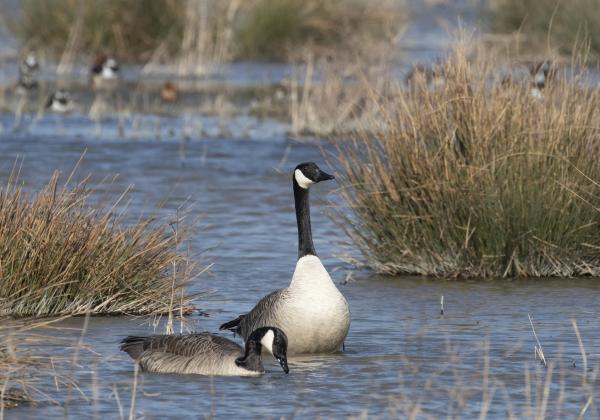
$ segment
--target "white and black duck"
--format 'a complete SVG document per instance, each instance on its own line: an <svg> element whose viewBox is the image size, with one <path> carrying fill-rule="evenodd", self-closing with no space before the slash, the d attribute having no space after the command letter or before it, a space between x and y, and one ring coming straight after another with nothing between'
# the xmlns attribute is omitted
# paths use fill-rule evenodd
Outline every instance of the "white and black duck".
<svg viewBox="0 0 600 420"><path fill-rule="evenodd" d="M65 113L71 111L73 104L69 92L63 89L60 89L50 95L46 103L46 109L52 112L61 113Z"/></svg>

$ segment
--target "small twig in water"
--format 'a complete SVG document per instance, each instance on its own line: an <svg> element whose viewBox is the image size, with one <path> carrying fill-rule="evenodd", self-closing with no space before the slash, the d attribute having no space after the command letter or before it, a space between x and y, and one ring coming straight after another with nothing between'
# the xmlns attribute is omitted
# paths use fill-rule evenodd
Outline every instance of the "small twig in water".
<svg viewBox="0 0 600 420"><path fill-rule="evenodd" d="M577 323L575 319L572 319L572 323L578 342L580 351L582 356L583 366L583 384L585 385L587 381L587 357L583 343L578 328Z"/></svg>
<svg viewBox="0 0 600 420"><path fill-rule="evenodd" d="M545 367L547 367L547 361L546 361L542 347L535 330L530 314L528 314L528 316L532 330L533 333L537 343L534 348L536 360L538 357L540 361L544 366Z"/></svg>
<svg viewBox="0 0 600 420"><path fill-rule="evenodd" d="M134 367L134 375L132 389L131 402L129 416L129 420L133 420L135 417L135 402L137 387L138 374L139 370L139 365L136 363Z"/></svg>

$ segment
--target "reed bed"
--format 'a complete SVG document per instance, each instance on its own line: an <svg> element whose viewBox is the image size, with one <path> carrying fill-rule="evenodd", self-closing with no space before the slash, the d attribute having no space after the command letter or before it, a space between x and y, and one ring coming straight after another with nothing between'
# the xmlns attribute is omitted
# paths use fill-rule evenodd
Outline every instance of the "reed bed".
<svg viewBox="0 0 600 420"><path fill-rule="evenodd" d="M193 296L185 293L185 288L198 274L197 266L178 247L185 240L188 228L180 219L170 223L152 217L140 218L133 224L125 223L127 212L125 200L127 191L111 206L92 207L88 202L93 191L86 184L86 180L71 186L73 174L61 185L59 173L55 173L38 194L30 194L24 191L16 176L12 177L0 191L0 309L0 316L25 317L36 317L67 314L159 314L174 311L186 312L190 310Z"/></svg>
<svg viewBox="0 0 600 420"><path fill-rule="evenodd" d="M405 368L398 372L398 390L383 401L378 389L373 390L371 400L360 418L369 418L373 416L370 407L379 407L387 402L385 416L392 418L410 418L437 419L442 412L447 419L477 418L483 419L500 417L510 419L575 418L598 418L598 396L597 387L600 365L596 362L591 366L580 366L580 360L586 355L577 356L569 363L565 361L569 356L557 352L557 357L544 366L534 360L522 363L523 367L522 373L516 370L509 373L505 371L506 359L493 350L493 342L486 340L468 349L458 344L453 344L452 338L446 338L445 348L448 362L435 365L425 363L419 364L406 357ZM526 350L516 343L515 348L501 352L513 356L512 352Z"/></svg>
<svg viewBox="0 0 600 420"><path fill-rule="evenodd" d="M246 12L241 15L236 38L238 42L238 56L242 58L276 60L297 58L298 53L308 48L318 51L333 52L337 50L355 51L379 42L390 36L390 32L395 33L398 25L406 20L407 16L404 0L379 0L366 2L354 0L254 0Z"/></svg>
<svg viewBox="0 0 600 420"><path fill-rule="evenodd" d="M368 58L360 53L359 57L340 56L330 57L318 57L310 50L306 50L302 59L296 62L295 70L288 82L290 131L293 135L312 136L328 136L339 137L358 129L370 126L376 115L378 97L385 94L391 83L393 58L384 54L374 54Z"/></svg>
<svg viewBox="0 0 600 420"><path fill-rule="evenodd" d="M29 47L60 56L67 45L72 52L82 53L108 52L125 60L142 62L149 61L154 66L162 62L178 61L179 72L196 65L203 67L212 64L220 64L232 59L264 59L286 61L291 52L302 46L312 45L321 48L340 48L348 46L350 40L378 39L385 35L384 30L390 27L389 23L406 14L403 0L379 0L375 2L365 2L354 0L246 0L142 0L131 3L126 0L99 0L92 5L82 0L51 0L41 3L35 0L24 0L18 14L3 16L10 30Z"/></svg>
<svg viewBox="0 0 600 420"><path fill-rule="evenodd" d="M34 0L24 0L17 15L4 17L10 30L31 48L35 48L59 56L69 43L73 29L79 26L85 29L76 31L77 45L77 52L85 51L88 55L106 51L124 58L135 60L145 60L160 43L171 52L176 51L182 38L183 30L184 9L177 0L143 0L132 2L125 0L100 0L93 3L77 0L52 0L41 2Z"/></svg>
<svg viewBox="0 0 600 420"><path fill-rule="evenodd" d="M569 1L551 0L492 0L489 5L491 26L497 32L522 34L531 50L544 50L549 46L567 55L571 54L576 46L584 42L588 42L591 52L597 60L600 56L600 9L596 0L573 0Z"/></svg>
<svg viewBox="0 0 600 420"><path fill-rule="evenodd" d="M354 141L338 142L343 196L350 210L338 212L335 218L364 256L363 262L378 272L393 274L413 274L452 277L487 277L600 275L600 201L599 188L600 170L596 157L600 152L599 109L600 91L584 87L585 74L570 69L560 72L547 85L541 98L533 94L530 80L510 81L499 72L501 56L459 43L440 65L445 80L442 86L428 86L423 79L409 89L399 88L389 94L389 100L380 102L379 129L375 132L358 131Z"/></svg>

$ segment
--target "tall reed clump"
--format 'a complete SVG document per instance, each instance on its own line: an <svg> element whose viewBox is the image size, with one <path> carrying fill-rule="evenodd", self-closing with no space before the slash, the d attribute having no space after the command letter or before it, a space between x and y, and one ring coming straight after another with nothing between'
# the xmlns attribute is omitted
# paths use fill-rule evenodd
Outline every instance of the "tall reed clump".
<svg viewBox="0 0 600 420"><path fill-rule="evenodd" d="M498 56L487 56L480 51L474 56L463 46L452 51L441 66L445 81L443 86L429 87L422 81L411 89L397 89L381 107L382 120L377 133L359 133L354 142L339 142L339 159L342 169L342 194L351 210L337 216L352 241L362 252L368 265L379 272L393 274L415 274L454 277L600 275L600 196L599 192L600 168L596 160L600 150L599 90L583 88L582 75L566 71L547 84L542 100L532 95L530 82L499 83Z"/></svg>
<svg viewBox="0 0 600 420"><path fill-rule="evenodd" d="M356 53L357 57L339 56L326 58L316 56L311 50L307 50L304 58L298 62L288 82L290 95L289 106L289 116L292 134L314 136L343 136L361 127L369 126L377 111L376 98L386 92L393 78L393 59L380 50L381 54L374 53L369 56Z"/></svg>
<svg viewBox="0 0 600 420"><path fill-rule="evenodd" d="M0 316L24 317L69 314L152 314L189 310L192 297L184 292L185 287L197 274L196 268L178 248L178 244L186 237L186 227L174 228L166 222L161 222L151 218L141 218L132 224L126 224L123 219L128 210L116 210L123 197L110 208L95 208L87 203L92 191L83 182L71 187L69 181L59 186L59 176L56 172L38 194L27 194L13 177L0 192Z"/></svg>
<svg viewBox="0 0 600 420"><path fill-rule="evenodd" d="M77 0L49 0L45 1L23 0L16 16L4 16L12 32L30 46L58 56L62 53L69 40L69 34L80 18L83 30L79 31L77 43L79 50L92 55L98 52L105 51L125 59L138 60L146 60L161 43L164 48L172 53L178 50L183 33L185 13L185 7L177 0L99 0L92 2Z"/></svg>
<svg viewBox="0 0 600 420"><path fill-rule="evenodd" d="M597 60L600 56L600 8L597 0L572 0L568 1L554 0L491 0L490 5L490 22L493 29L499 32L519 32L525 35L528 44L534 47L545 47L548 40L563 53L570 54L575 46L583 41L589 41L591 52Z"/></svg>
<svg viewBox="0 0 600 420"><path fill-rule="evenodd" d="M292 134L327 136L331 135L342 136L359 127L369 125L374 116L370 112L375 110L374 99L388 91L398 57L394 52L405 28L404 1L384 0L372 2L358 2L350 0L327 2L317 0L313 2L299 2L301 7L312 11L319 10L318 4L329 12L323 14L329 18L320 18L321 14L314 15L314 25L321 26L323 32L321 41L302 46L298 41L288 40L287 54L294 65L292 75L288 78L289 102L289 115ZM330 34L326 35L325 28L329 28Z"/></svg>
<svg viewBox="0 0 600 420"><path fill-rule="evenodd" d="M286 60L297 51L309 46L317 50L354 49L361 43L373 43L389 36L388 30L405 19L405 9L403 0L380 0L367 2L354 0L255 0L250 2L251 6L240 16L237 34L239 56L243 58Z"/></svg>
<svg viewBox="0 0 600 420"><path fill-rule="evenodd" d="M346 49L349 45L384 37L388 28L404 13L403 0L380 0L367 2L359 0L100 0L93 2L82 0L23 0L15 14L3 13L9 29L28 46L59 56L67 46L87 54L104 51L130 61L171 62L178 61L179 72L198 73L195 68L221 64L232 59L263 59L287 61L290 52L304 46L329 49Z"/></svg>

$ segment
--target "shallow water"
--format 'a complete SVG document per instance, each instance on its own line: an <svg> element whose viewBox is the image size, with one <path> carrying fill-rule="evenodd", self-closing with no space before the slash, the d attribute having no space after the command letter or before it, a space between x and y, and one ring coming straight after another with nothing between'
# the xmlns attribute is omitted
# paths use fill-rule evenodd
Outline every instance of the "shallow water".
<svg viewBox="0 0 600 420"><path fill-rule="evenodd" d="M600 285L596 279L516 281L451 281L417 278L384 278L365 271L353 271L335 256L346 251L339 245L344 236L323 212L330 202L339 205L335 181L318 185L312 191L312 218L316 249L351 306L352 322L344 353L290 359L290 374L286 376L274 361L266 358L267 373L259 378L210 378L190 376L139 374L135 404L135 415L146 418L253 417L340 417L366 415L374 417L403 417L418 408L426 416L474 417L487 408L489 417L532 416L529 407L542 406L546 370L534 358L534 339L527 315L532 314L539 339L554 372L549 383L548 416L576 417L585 405L589 394L582 385L583 362L571 321L576 319L586 351L588 370L600 362ZM183 156L179 139L158 139L142 131L137 140L118 140L118 133L109 124L99 132L86 118L75 115L59 119L45 117L29 129L14 133L6 130L0 138L0 182L5 182L16 158L24 159L21 176L27 188L34 190L47 181L55 168L68 173L85 150L80 176L93 173L92 183L119 173L117 180L101 189L117 194L131 184L135 185L131 205L132 217L163 202L160 212L171 217L188 198L195 202L191 217L200 216L199 229L191 238L192 249L204 260L215 263L209 275L202 276L191 290L215 292L198 300L196 305L209 316L190 316L185 330L216 330L219 324L251 308L260 297L289 283L296 259L296 232L290 171L300 161L313 160L323 165L329 150L323 143L300 143L287 139L276 123L257 120L251 137L216 139L197 137L186 143ZM8 418L119 417L118 395L125 417L129 412L134 363L118 350L119 340L129 334L153 334L152 320L123 317L91 318L84 342L94 350L80 352L81 367L75 372L86 398L75 393L48 391L62 403L16 408L5 413ZM597 400L587 408L584 418L598 417ZM60 323L64 327L82 327L82 317ZM161 123L176 127L183 124L182 119L167 119ZM64 336L80 337L78 329L61 331ZM445 314L440 316L440 296L445 302ZM52 349L56 353L72 354L72 349ZM142 127L156 117L142 117ZM3 126L10 126L10 117L4 117Z"/></svg>

